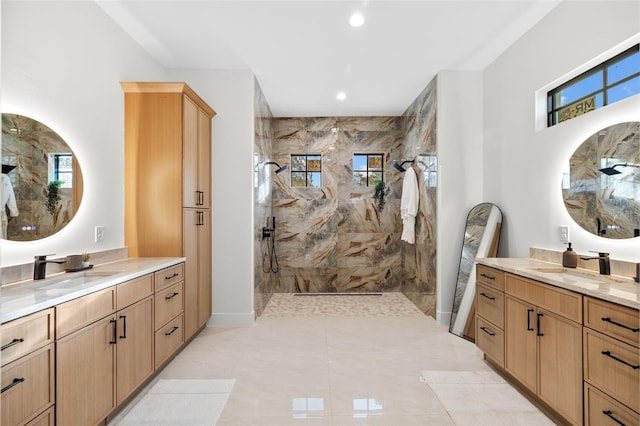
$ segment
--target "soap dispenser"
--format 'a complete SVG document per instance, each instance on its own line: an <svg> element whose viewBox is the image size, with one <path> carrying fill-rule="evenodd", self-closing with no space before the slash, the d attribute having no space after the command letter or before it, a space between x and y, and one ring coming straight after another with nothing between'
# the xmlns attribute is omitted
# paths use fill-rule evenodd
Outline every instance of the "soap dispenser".
<svg viewBox="0 0 640 426"><path fill-rule="evenodd" d="M577 266L578 257L576 252L572 249L572 243L568 241L568 248L563 253L562 267L572 268L576 268Z"/></svg>

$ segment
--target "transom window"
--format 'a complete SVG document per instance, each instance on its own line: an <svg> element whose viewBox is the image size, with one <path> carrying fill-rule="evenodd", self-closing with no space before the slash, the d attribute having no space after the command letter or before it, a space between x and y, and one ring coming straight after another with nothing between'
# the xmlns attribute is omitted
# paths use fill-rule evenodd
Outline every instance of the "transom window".
<svg viewBox="0 0 640 426"><path fill-rule="evenodd" d="M322 187L322 159L320 154L291 154L291 187Z"/></svg>
<svg viewBox="0 0 640 426"><path fill-rule="evenodd" d="M548 114L547 123L549 127L575 117L640 93L640 54L639 45L635 45L627 50L589 70L547 93L547 110Z"/></svg>
<svg viewBox="0 0 640 426"><path fill-rule="evenodd" d="M384 154L360 154L356 153L353 157L353 177L355 186L374 186L379 182L383 182L383 162Z"/></svg>

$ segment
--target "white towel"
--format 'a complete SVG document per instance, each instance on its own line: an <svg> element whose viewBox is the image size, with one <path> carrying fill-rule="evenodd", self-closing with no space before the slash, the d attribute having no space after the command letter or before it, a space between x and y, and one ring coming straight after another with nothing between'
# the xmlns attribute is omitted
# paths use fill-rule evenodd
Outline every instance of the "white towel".
<svg viewBox="0 0 640 426"><path fill-rule="evenodd" d="M415 244L415 218L418 210L419 196L417 180L415 172L413 168L409 167L404 174L401 201L401 218L403 222L403 230L401 240L411 244Z"/></svg>

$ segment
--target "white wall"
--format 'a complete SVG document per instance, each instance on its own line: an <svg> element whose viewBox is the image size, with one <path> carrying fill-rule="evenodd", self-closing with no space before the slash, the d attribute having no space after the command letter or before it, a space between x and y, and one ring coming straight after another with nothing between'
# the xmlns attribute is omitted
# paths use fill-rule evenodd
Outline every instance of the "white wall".
<svg viewBox="0 0 640 426"><path fill-rule="evenodd" d="M208 70L204 71L171 70L166 73L168 81L186 81L217 113L212 122L212 211L213 245L213 316L209 323L216 325L248 325L254 322L253 285L254 275L254 246L253 153L254 123L253 117L254 77L250 70Z"/></svg>
<svg viewBox="0 0 640 426"><path fill-rule="evenodd" d="M573 152L587 137L604 127L620 122L638 120L640 116L640 95L549 128L536 131L535 92L638 34L640 27L640 1L608 1L564 1L511 47L484 71L484 200L500 205L505 215L501 254L513 257L529 257L528 249L533 246L557 250L565 250L558 236L558 225L569 225L572 243L578 253L586 253L590 250L607 251L614 258L639 261L640 245L639 239L611 240L591 235L581 229L569 216L562 201L560 185L563 168Z"/></svg>
<svg viewBox="0 0 640 426"><path fill-rule="evenodd" d="M482 73L469 71L442 71L437 78L437 100L438 175L437 238L437 304L436 319L443 324L449 324L463 241L467 214L474 205L484 201L482 191L482 119L483 115L482 96Z"/></svg>
<svg viewBox="0 0 640 426"><path fill-rule="evenodd" d="M164 80L164 69L126 35L94 2L46 2L2 1L2 61L0 93L0 108L2 112L22 114L41 121L65 139L79 159L84 178L84 191L82 204L73 221L59 233L37 242L0 242L0 265L5 266L31 262L34 255L54 253L61 256L75 253L96 251L123 247L124 242L123 195L123 170L124 140L123 95L118 82L125 80ZM94 243L94 225L105 226L105 237L102 243Z"/></svg>

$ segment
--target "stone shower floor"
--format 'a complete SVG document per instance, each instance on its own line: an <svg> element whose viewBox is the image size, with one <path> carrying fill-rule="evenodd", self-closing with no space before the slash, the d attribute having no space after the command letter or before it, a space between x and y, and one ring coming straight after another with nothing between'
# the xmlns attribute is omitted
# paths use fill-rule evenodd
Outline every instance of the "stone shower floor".
<svg viewBox="0 0 640 426"><path fill-rule="evenodd" d="M418 308L401 293L363 294L352 293L347 295L336 293L301 294L279 293L274 293L264 311L261 317L280 316L342 316L357 317L380 316L425 316Z"/></svg>

